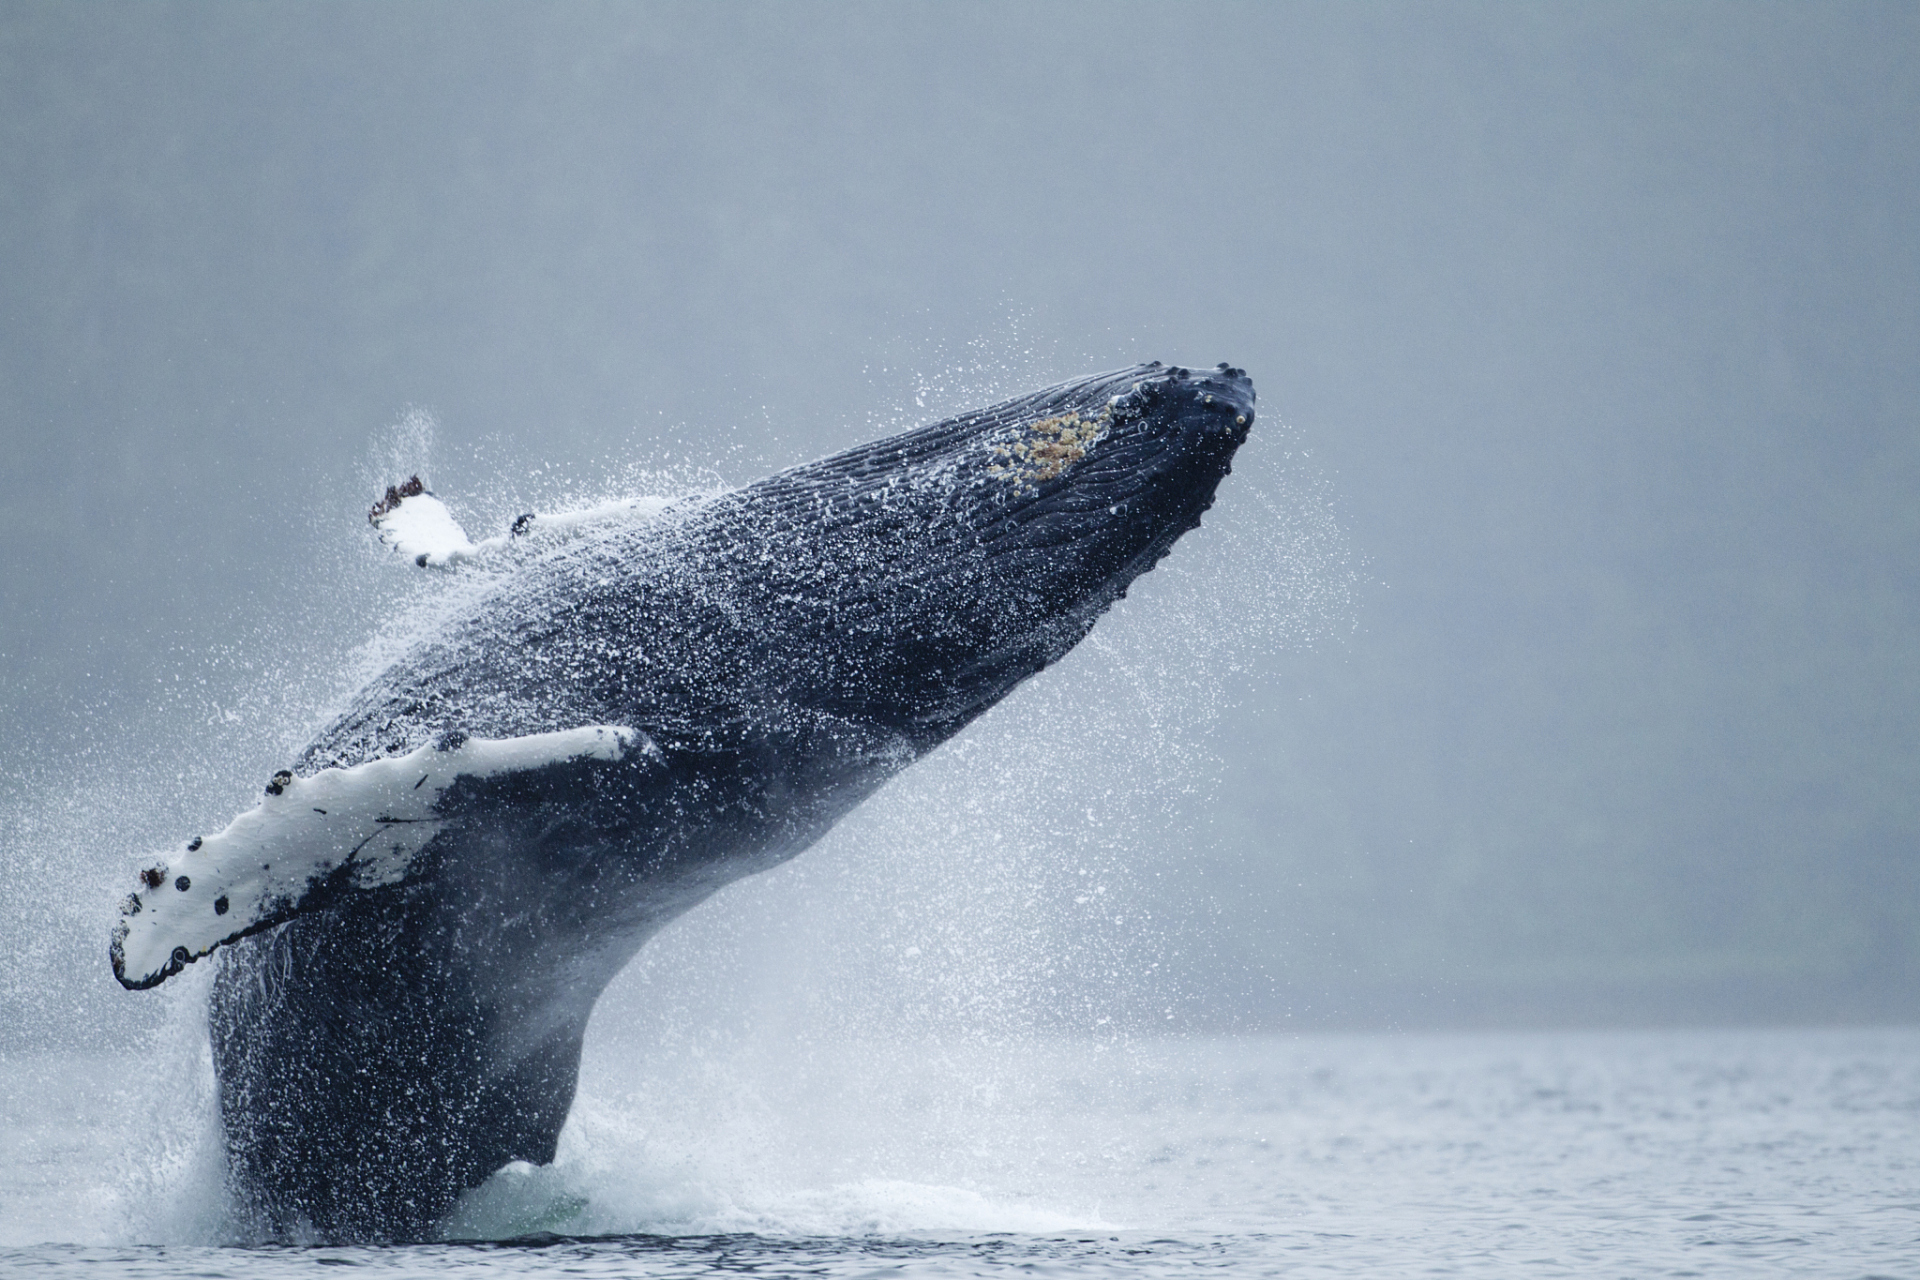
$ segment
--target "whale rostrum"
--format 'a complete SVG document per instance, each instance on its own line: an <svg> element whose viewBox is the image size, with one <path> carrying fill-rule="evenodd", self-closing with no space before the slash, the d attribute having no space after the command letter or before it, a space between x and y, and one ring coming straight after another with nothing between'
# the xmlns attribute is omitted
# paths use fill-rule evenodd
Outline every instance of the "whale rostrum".
<svg viewBox="0 0 1920 1280"><path fill-rule="evenodd" d="M473 542L417 477L394 486L369 514L381 539L412 563L437 570L498 557L470 602L415 641L268 783L262 802L221 830L145 859L108 948L115 975L128 988L151 987L217 950L209 1021L237 1233L250 1239L423 1239L461 1194L510 1161L549 1162L573 1099L584 1028L599 993L654 932L728 883L799 854L869 794L1061 656L1202 517L1255 418L1252 382L1235 367L1196 371L1153 363L1075 380L792 468L740 489L682 501L634 500L561 516L524 516L501 535Z"/></svg>

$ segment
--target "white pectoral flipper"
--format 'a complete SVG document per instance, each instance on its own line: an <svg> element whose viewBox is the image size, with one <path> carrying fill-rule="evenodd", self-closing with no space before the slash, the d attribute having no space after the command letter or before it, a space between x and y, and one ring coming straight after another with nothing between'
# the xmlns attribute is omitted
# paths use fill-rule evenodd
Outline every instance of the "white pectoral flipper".
<svg viewBox="0 0 1920 1280"><path fill-rule="evenodd" d="M476 555L483 549L471 541L443 503L426 489L417 475L400 485L390 486L385 496L369 511L369 519L385 543L423 567L443 567Z"/></svg>
<svg viewBox="0 0 1920 1280"><path fill-rule="evenodd" d="M178 853L140 873L141 889L127 899L109 945L113 972L123 986L136 990L156 985L217 947L295 916L335 889L368 889L405 880L415 858L449 820L439 803L457 779L483 779L575 761L619 762L635 752L658 752L646 734L620 726L597 725L507 739L449 737L410 753L297 778L287 771L275 775L261 804L236 818L219 834L193 839Z"/></svg>
<svg viewBox="0 0 1920 1280"><path fill-rule="evenodd" d="M385 496L373 506L368 516L383 542L422 567L447 567L491 553L529 536L564 531L610 519L629 518L650 519L667 509L674 500L661 497L638 497L555 514L526 513L515 519L507 533L472 542L444 504L426 488L417 474L398 486L390 486Z"/></svg>

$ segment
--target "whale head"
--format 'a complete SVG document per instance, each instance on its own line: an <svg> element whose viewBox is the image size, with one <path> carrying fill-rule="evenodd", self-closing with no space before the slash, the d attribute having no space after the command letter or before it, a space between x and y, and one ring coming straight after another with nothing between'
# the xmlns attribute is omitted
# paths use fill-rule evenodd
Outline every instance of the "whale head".
<svg viewBox="0 0 1920 1280"><path fill-rule="evenodd" d="M1246 372L1224 364L1203 372L1154 362L1063 384L804 466L741 491L739 499L772 515L770 539L801 535L800 563L777 584L786 606L760 599L758 616L797 612L786 638L796 679L781 695L865 721L891 725L923 749L943 740L1072 647L1137 578L1160 562L1180 536L1198 525L1255 419L1255 392ZM762 552L761 564L790 558Z"/></svg>
<svg viewBox="0 0 1920 1280"><path fill-rule="evenodd" d="M993 573L1024 608L1002 622L1013 634L1035 625L1050 638L1070 646L1131 583L1165 557L1179 537L1198 526L1255 418L1255 392L1245 372L1225 365L1204 373L1154 364L1068 386L1063 408L1015 428L1013 444L992 444L989 452L1009 459L998 469L989 464L989 490L996 478L1003 492L981 503L981 540Z"/></svg>

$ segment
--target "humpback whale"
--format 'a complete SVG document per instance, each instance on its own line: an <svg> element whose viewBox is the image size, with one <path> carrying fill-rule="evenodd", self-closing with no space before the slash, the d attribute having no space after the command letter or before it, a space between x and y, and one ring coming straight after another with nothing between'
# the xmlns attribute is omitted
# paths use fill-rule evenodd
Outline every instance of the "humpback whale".
<svg viewBox="0 0 1920 1280"><path fill-rule="evenodd" d="M878 787L1068 651L1202 516L1255 418L1253 385L1241 369L1192 370L1153 363L1079 379L801 465L739 489L677 503L617 504L576 520L523 516L508 535L471 544L418 480L391 489L371 515L383 538L430 569L503 554L510 561L356 695L266 787L258 808L150 860L112 933L109 960L123 986L148 988L218 951L209 1020L233 1206L240 1233L259 1238L392 1242L426 1237L459 1196L510 1161L549 1162L572 1103L585 1028L597 996L653 933L730 882L793 858ZM541 549L541 527L565 528Z"/></svg>

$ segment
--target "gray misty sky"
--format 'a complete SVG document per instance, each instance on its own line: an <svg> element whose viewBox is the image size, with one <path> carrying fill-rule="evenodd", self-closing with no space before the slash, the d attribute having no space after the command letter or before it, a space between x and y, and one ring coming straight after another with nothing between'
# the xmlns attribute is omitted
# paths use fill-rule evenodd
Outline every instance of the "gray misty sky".
<svg viewBox="0 0 1920 1280"><path fill-rule="evenodd" d="M436 487L559 489L638 461L744 480L969 399L1144 358L1248 367L1276 441L1249 483L1330 503L1352 553L1353 600L1309 646L1262 644L1228 685L1179 887L1213 939L1194 969L1197 1017L1372 1025L1916 1017L1920 994L1920 10L1909 4L275 4L0 4L0 648L5 802L49 830L65 770L98 769L137 732L176 753L201 732L154 716L219 703L267 662L333 661L365 632L339 561L393 423L415 406L436 417ZM234 729L263 760L306 729L298 700ZM179 773L181 794L213 787L223 758L193 759ZM1259 504L1226 487L1219 520L1257 524Z"/></svg>

